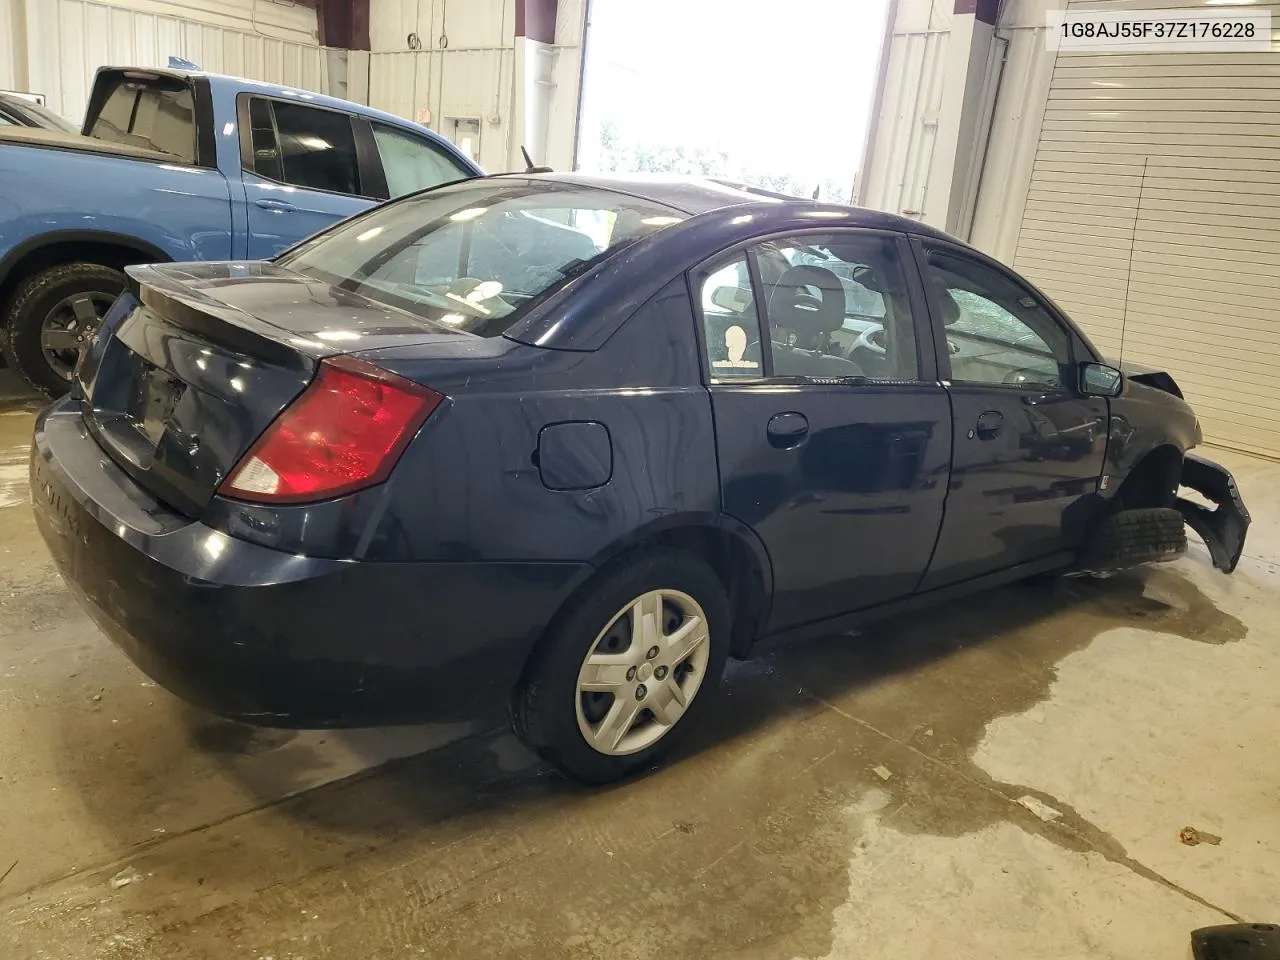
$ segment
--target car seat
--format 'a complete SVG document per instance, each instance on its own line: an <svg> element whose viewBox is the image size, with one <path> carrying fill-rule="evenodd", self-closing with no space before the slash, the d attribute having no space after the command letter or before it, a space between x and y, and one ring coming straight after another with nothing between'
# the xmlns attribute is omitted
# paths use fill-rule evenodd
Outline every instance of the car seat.
<svg viewBox="0 0 1280 960"><path fill-rule="evenodd" d="M773 337L774 370L775 374L826 377L847 377L864 375L858 365L840 355L839 347L831 343L830 335L844 326L846 300L843 284L835 273L825 268L809 265L799 265L788 268L772 287L769 296L768 312L770 327L789 331L790 337Z"/></svg>

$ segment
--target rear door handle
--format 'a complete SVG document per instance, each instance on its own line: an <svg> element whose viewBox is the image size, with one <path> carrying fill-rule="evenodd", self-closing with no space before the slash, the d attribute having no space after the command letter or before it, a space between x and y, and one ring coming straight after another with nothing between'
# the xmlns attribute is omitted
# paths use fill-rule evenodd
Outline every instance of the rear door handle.
<svg viewBox="0 0 1280 960"><path fill-rule="evenodd" d="M284 213L295 212L297 208L294 204L286 201L270 199L260 199L255 201L255 205L262 209L278 213Z"/></svg>
<svg viewBox="0 0 1280 960"><path fill-rule="evenodd" d="M977 420L975 431L978 438L984 440L992 439L998 436L1002 430L1004 422L1003 413L993 410L982 412Z"/></svg>
<svg viewBox="0 0 1280 960"><path fill-rule="evenodd" d="M769 421L767 427L768 440L772 446L782 449L793 448L802 443L807 435L809 427L808 421L802 414L794 412L775 414Z"/></svg>

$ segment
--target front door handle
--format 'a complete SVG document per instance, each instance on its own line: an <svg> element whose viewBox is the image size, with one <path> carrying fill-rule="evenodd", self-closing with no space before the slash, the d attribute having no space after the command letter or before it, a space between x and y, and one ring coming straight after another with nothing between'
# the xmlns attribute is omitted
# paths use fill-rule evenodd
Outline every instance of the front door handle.
<svg viewBox="0 0 1280 960"><path fill-rule="evenodd" d="M809 427L808 421L802 414L794 412L775 414L768 423L767 432L769 443L776 448L783 449L793 448L801 444L807 435Z"/></svg>
<svg viewBox="0 0 1280 960"><path fill-rule="evenodd" d="M286 201L270 199L257 199L254 204L259 208L277 213L284 213L295 212L297 208L294 204Z"/></svg>
<svg viewBox="0 0 1280 960"><path fill-rule="evenodd" d="M999 435L1002 430L1004 422L1004 415L998 411L990 410L982 413L978 418L975 429L976 436L980 439L985 440L993 439Z"/></svg>

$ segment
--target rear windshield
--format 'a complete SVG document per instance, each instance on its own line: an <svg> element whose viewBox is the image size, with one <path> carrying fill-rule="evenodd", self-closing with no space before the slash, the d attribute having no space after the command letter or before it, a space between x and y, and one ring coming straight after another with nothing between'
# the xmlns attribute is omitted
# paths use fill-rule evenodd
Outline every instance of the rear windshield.
<svg viewBox="0 0 1280 960"><path fill-rule="evenodd" d="M97 139L166 153L186 163L194 163L196 158L196 129L194 99L190 85L176 78L158 77L131 78L126 74L103 79L108 88L100 110L86 133Z"/></svg>
<svg viewBox="0 0 1280 960"><path fill-rule="evenodd" d="M15 109L41 122L43 126L49 129L69 133L80 133L79 128L41 104L31 101L25 101L14 105Z"/></svg>
<svg viewBox="0 0 1280 960"><path fill-rule="evenodd" d="M488 180L420 194L377 208L283 254L276 262L290 269L443 324L486 337L501 335L535 302L639 238L685 218L683 213L656 203L608 191L556 183Z"/></svg>

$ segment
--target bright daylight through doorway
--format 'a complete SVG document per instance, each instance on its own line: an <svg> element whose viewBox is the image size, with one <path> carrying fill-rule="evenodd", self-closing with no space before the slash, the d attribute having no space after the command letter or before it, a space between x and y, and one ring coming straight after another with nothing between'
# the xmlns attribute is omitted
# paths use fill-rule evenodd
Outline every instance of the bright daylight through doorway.
<svg viewBox="0 0 1280 960"><path fill-rule="evenodd" d="M591 3L577 167L588 172L632 171L677 173L724 177L783 192L835 202L850 202L868 126L887 5L885 0L802 0L785 8L759 0L652 0L641 5L625 0L595 0Z"/></svg>

